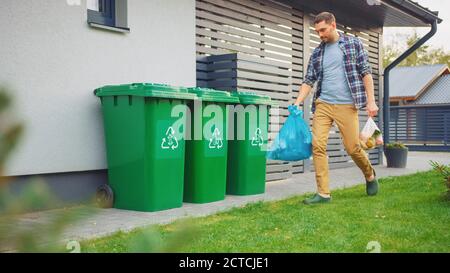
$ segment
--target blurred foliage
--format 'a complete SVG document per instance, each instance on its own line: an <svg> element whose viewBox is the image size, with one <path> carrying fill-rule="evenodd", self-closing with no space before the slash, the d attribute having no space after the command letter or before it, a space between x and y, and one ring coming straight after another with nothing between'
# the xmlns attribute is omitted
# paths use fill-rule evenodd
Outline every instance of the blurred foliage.
<svg viewBox="0 0 450 273"><path fill-rule="evenodd" d="M68 252L60 238L65 229L75 222L78 221L94 212L94 208L89 206L85 206L68 210L58 210L54 211L46 217L37 217L36 212L32 213L29 212L43 210L55 207L62 204L54 197L44 181L38 178L31 178L26 185L20 188L18 192L13 192L10 185L15 182L10 178L4 176L4 167L7 160L19 143L24 130L23 124L11 122L8 112L12 102L5 87L0 87L0 206L0 252L8 251L15 252Z"/></svg>
<svg viewBox="0 0 450 273"><path fill-rule="evenodd" d="M5 164L7 158L10 154L17 144L19 140L23 130L23 126L20 124L14 124L4 128L0 128L0 188L4 182L5 178L2 178L3 168ZM0 117L5 113L11 103L11 101L4 87L0 87ZM0 118L0 119L0 123L4 120Z"/></svg>
<svg viewBox="0 0 450 273"><path fill-rule="evenodd" d="M195 239L198 235L198 230L192 221L180 221L172 227L171 232L161 232L155 227L147 229L141 231L128 242L128 252L135 253L170 253L177 252Z"/></svg>
<svg viewBox="0 0 450 273"><path fill-rule="evenodd" d="M25 252L41 253L50 252L68 252L66 248L67 242L62 241L62 236L65 230L72 225L92 215L97 211L94 207L87 206L83 206L66 209L60 209L49 211L29 212L35 210L44 210L51 207L57 203L44 182L37 179L32 181L18 194L13 195L3 188L1 199L7 201L0 204L0 251Z"/></svg>
<svg viewBox="0 0 450 273"><path fill-rule="evenodd" d="M50 252L78 252L82 251L80 242L62 240L65 231L72 226L83 224L83 220L93 216L100 211L93 202L81 206L45 211L52 208L61 207L65 205L53 195L44 180L37 178L30 178L25 185L13 192L11 185L15 182L7 177L3 176L5 163L20 141L24 128L20 123L12 123L10 119L5 122L6 118L10 118L7 114L12 102L6 88L0 87L0 252L31 252L35 253ZM192 226L185 226L171 233L169 240L163 240L160 233L156 232L152 229L147 229L137 233L136 237L128 242L124 252L176 252L193 234ZM109 253L112 249L105 249Z"/></svg>

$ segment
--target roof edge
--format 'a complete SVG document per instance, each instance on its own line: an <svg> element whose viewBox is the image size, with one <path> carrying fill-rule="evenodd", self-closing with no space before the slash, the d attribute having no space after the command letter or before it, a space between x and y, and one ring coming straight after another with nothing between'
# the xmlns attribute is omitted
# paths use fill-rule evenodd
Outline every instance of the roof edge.
<svg viewBox="0 0 450 273"><path fill-rule="evenodd" d="M414 99L415 100L419 99L425 92L426 91L437 82L440 78L447 73L449 69L450 68L446 67L442 69L437 73L436 74L416 95Z"/></svg>
<svg viewBox="0 0 450 273"><path fill-rule="evenodd" d="M419 19L425 22L430 24L434 22L435 21L437 21L437 23L442 23L442 19L438 17L439 12L434 12L422 6L418 3L407 0L383 0L383 2L394 4L408 11L413 14Z"/></svg>

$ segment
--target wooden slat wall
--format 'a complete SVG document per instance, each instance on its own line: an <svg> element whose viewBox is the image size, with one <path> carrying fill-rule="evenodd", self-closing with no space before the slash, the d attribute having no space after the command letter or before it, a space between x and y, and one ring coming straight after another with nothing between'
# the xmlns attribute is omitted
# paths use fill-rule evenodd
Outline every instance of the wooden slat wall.
<svg viewBox="0 0 450 273"><path fill-rule="evenodd" d="M303 77L303 73L312 50L320 43L320 39L315 33L311 21L312 15L285 4L270 0L196 0L196 49L198 57L197 73L199 86L205 86L225 89L235 87L239 90L256 92L269 95L280 104L279 113L271 112L269 141L274 138L287 117L288 113L287 107L297 96ZM340 30L352 35L360 37L368 50L375 80L375 91L381 112L381 99L379 95L380 81L380 55L379 46L381 34L381 30L365 30L351 29L340 25ZM292 174L314 169L311 162L308 160L294 163L284 162L268 162L267 175L267 181L289 178ZM330 168L337 168L354 166L344 149L337 128L333 127L330 133L330 138L328 147ZM236 67L231 69L218 63L212 64L210 60L203 58L212 55L221 55L235 53ZM372 164L380 164L381 150L372 150L369 154ZM311 119L310 103L304 103L305 118ZM360 115L361 126L367 121L367 114L361 110ZM274 69L280 73L272 73ZM375 119L377 123L381 116Z"/></svg>
<svg viewBox="0 0 450 273"><path fill-rule="evenodd" d="M341 25L338 25L338 32L343 33L360 38L368 52L370 65L371 65L373 74L375 91L375 98L380 109L379 113L382 113L382 98L380 95L380 81L381 77L380 60L380 43L381 29L377 30L372 30L352 28ZM337 126L334 124L330 131L329 140L327 148L329 156L330 169L338 168L342 168L350 166L355 166L351 158L346 152ZM314 14L309 14L304 16L308 21L310 26L309 33L309 49L308 60L312 52L320 43L320 39L315 31L313 22ZM382 150L379 148L368 151L369 158L372 164L375 165L381 164ZM360 127L363 127L368 118L366 111L364 110L359 112ZM382 131L381 120L381 114L374 118L374 119ZM311 166L311 170L314 171L314 166ZM310 121L312 125L312 116Z"/></svg>
<svg viewBox="0 0 450 273"><path fill-rule="evenodd" d="M219 89L219 90L257 92L257 93L271 96L272 99L284 105L291 95L291 90L292 74L290 70L290 66L280 62L238 53L229 53L231 54L216 55L198 58L197 82L197 86ZM269 161L267 168L267 173L269 182L273 177L288 176L292 171L291 164L287 162ZM286 119L280 116L280 108L271 108L269 124L271 128L268 139L273 140L277 133L280 126L280 120ZM295 164L302 164L301 161Z"/></svg>
<svg viewBox="0 0 450 273"><path fill-rule="evenodd" d="M198 80L197 85L226 90L250 91L271 96L280 106L279 110L271 110L269 126L269 140L273 140L287 117L288 113L287 107L291 102L292 94L298 90L298 85L303 75L303 15L301 11L274 1L266 0L197 0L196 5L196 43L198 59L197 76ZM267 181L279 180L289 178L293 172L303 172L303 162L292 163L278 162L268 162L267 171ZM205 59L200 56L220 55L238 53L219 58Z"/></svg>

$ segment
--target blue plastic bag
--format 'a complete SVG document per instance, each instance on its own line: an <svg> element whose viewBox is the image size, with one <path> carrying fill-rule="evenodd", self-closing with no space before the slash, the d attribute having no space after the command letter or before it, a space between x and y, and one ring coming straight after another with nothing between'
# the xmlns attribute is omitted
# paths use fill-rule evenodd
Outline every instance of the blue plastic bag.
<svg viewBox="0 0 450 273"><path fill-rule="evenodd" d="M267 151L267 158L272 160L295 161L303 160L309 158L312 153L312 136L308 125L303 118L303 111L293 104L288 107L290 114L278 134L270 149Z"/></svg>

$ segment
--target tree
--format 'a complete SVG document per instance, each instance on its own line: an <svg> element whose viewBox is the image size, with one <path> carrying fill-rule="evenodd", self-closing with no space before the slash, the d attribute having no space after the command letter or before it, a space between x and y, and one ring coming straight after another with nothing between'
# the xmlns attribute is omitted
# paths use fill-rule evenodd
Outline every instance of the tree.
<svg viewBox="0 0 450 273"><path fill-rule="evenodd" d="M383 63L383 67L385 68L397 58L401 53L401 51L396 47L392 45L387 45L382 49Z"/></svg>
<svg viewBox="0 0 450 273"><path fill-rule="evenodd" d="M450 52L446 52L443 48L434 48L427 45L423 45L409 56L405 60L398 65L401 66L414 66L425 65L442 64L446 64L450 67ZM411 36L407 37L406 41L405 46L400 47L396 44L386 45L383 49L383 63L384 67L386 67L408 48L412 47L420 38L416 31Z"/></svg>

